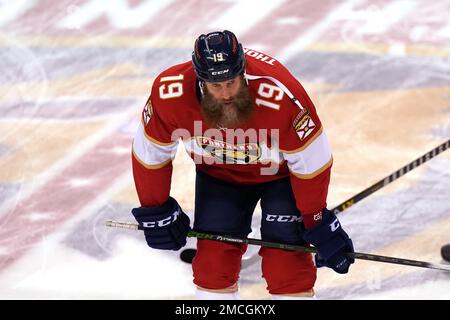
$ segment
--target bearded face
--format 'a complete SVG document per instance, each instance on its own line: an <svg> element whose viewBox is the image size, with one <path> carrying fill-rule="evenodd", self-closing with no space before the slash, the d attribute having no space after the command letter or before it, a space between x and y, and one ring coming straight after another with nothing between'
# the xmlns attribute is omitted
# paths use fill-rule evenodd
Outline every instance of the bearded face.
<svg viewBox="0 0 450 320"><path fill-rule="evenodd" d="M207 124L212 128L222 127L227 128L235 128L251 118L254 111L253 100L242 76L239 76L231 80L217 83L205 83L203 87L204 96L201 102L201 108L202 114Z"/></svg>

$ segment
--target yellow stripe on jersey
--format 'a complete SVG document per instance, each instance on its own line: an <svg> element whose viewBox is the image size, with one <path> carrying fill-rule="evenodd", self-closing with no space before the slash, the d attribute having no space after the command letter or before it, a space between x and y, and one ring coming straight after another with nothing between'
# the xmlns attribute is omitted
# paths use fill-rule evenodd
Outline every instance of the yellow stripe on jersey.
<svg viewBox="0 0 450 320"><path fill-rule="evenodd" d="M142 164L143 165L149 168L155 168L163 166L173 159L177 151L178 141L176 141L170 144L160 144L154 141L154 139L148 139L142 122L141 122L135 135L133 142L133 152L136 158L139 159Z"/></svg>
<svg viewBox="0 0 450 320"><path fill-rule="evenodd" d="M176 143L177 142L173 142L167 143L161 142L155 139L148 135L146 131L144 129L144 136L150 141L161 146L170 146L174 143ZM145 129L145 126L143 118L141 118L141 124Z"/></svg>
<svg viewBox="0 0 450 320"><path fill-rule="evenodd" d="M310 174L301 174L294 172L290 170L290 173L300 179L311 179L317 176L323 172L331 166L333 162L333 158L331 158L324 166L314 172Z"/></svg>
<svg viewBox="0 0 450 320"><path fill-rule="evenodd" d="M321 172L321 170L329 164L332 158L331 149L325 132L323 129L319 135L305 148L294 153L283 153L283 158L287 161L289 170L298 177L307 178L313 177Z"/></svg>
<svg viewBox="0 0 450 320"><path fill-rule="evenodd" d="M166 166L167 165L172 162L172 159L169 159L166 161L156 165L149 165L144 163L137 155L134 150L133 148L132 151L134 157L141 165L147 169L159 169Z"/></svg>

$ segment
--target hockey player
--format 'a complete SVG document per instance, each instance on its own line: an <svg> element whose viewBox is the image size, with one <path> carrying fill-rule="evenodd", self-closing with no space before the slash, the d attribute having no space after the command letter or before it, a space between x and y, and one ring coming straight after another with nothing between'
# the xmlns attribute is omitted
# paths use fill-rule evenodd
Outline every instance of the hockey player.
<svg viewBox="0 0 450 320"><path fill-rule="evenodd" d="M318 249L314 264L311 254L307 253L262 247L259 251L262 261L262 272L269 292L275 298L313 297L317 266L327 266L339 273L346 273L354 260L345 254L353 251L352 241L342 228L335 214L325 208L332 164L332 156L326 134L313 103L301 85L280 62L265 54L242 47L233 33L227 30L199 36L195 42L192 60L172 67L162 72L155 80L133 143L132 158L134 179L141 206L132 210L134 217L143 228L148 246L157 249L178 250L186 244L186 236L190 228L190 220L175 199L169 196L171 184L172 161L180 139L196 164L195 209L193 226L195 230L211 233L245 237L251 232L252 214L259 199L262 211L261 236L262 240L292 244L312 244ZM197 239L197 252L192 264L196 294L199 299L238 299L238 281L242 257L247 245Z"/></svg>

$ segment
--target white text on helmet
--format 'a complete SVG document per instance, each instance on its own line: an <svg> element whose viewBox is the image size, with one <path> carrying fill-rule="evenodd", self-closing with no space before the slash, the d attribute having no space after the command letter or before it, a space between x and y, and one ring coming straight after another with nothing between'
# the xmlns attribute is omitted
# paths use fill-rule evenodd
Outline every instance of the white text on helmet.
<svg viewBox="0 0 450 320"><path fill-rule="evenodd" d="M211 75L219 75L224 74L229 72L229 69L224 69L226 70L215 71L211 72Z"/></svg>

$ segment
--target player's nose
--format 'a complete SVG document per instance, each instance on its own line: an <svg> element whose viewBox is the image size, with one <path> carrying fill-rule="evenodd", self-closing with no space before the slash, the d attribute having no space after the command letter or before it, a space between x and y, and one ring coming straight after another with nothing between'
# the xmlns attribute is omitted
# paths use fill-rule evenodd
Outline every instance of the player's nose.
<svg viewBox="0 0 450 320"><path fill-rule="evenodd" d="M224 100L230 100L231 97L232 99L232 90L230 88L224 87L223 89L222 87L221 94L221 98Z"/></svg>

